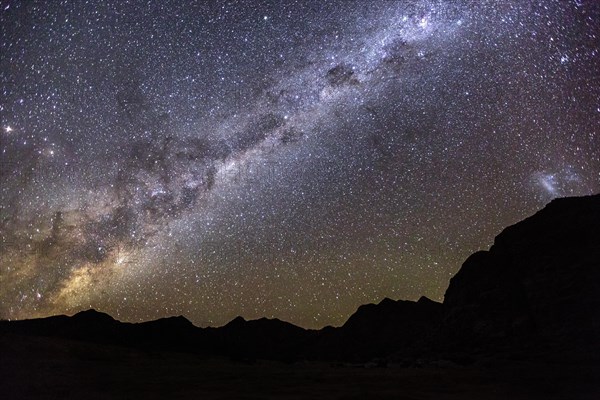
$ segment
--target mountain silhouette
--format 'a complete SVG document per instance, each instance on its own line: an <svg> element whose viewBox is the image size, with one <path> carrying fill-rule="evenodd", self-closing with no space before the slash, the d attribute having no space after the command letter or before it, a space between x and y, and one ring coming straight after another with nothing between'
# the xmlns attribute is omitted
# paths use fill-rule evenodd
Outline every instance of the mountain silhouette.
<svg viewBox="0 0 600 400"><path fill-rule="evenodd" d="M497 236L490 250L477 252L467 259L460 270L451 280L444 299L444 318L439 332L445 343L465 348L477 346L490 349L513 348L521 351L531 348L577 351L586 352L597 345L600 334L600 195L584 197L556 199L539 212L521 222L507 228Z"/></svg>
<svg viewBox="0 0 600 400"><path fill-rule="evenodd" d="M555 199L538 213L506 229L496 237L493 246L487 251L480 251L470 256L450 282L442 304L423 297L416 302L385 299L378 304L363 305L340 327L308 330L277 319L263 319L247 321L240 316L220 328L198 328L182 316L140 323L119 322L108 315L94 310L81 311L71 317L59 316L29 320L0 322L0 336L5 338L50 337L136 348L182 352L205 356L224 356L237 361L264 359L285 361L304 360L331 360L364 362L375 359L384 360L415 359L424 357L439 358L458 354L472 358L480 354L494 355L502 354L533 358L554 355L589 358L597 354L600 329L600 195Z"/></svg>
<svg viewBox="0 0 600 400"><path fill-rule="evenodd" d="M442 315L443 305L425 297L421 297L417 302L400 300L396 301L386 298L378 304L361 305L342 327L322 330L312 350L312 358L333 359L349 361L362 361L378 357L384 357L390 354L406 349L413 349L423 346L427 337L431 334L431 329L439 324Z"/></svg>

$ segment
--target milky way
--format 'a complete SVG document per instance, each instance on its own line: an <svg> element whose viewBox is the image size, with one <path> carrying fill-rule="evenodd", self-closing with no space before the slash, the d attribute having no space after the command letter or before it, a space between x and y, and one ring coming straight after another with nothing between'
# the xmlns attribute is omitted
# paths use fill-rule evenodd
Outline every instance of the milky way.
<svg viewBox="0 0 600 400"><path fill-rule="evenodd" d="M595 1L296 1L254 2L114 1L1 1L0 194L0 318L28 318L95 308L130 322L182 314L199 326L222 325L239 314L247 318L276 317L307 327L341 324L361 304L390 298L415 300L422 295L441 301L449 280L470 253L489 246L501 228L524 218L555 197L600 192L600 3Z"/></svg>

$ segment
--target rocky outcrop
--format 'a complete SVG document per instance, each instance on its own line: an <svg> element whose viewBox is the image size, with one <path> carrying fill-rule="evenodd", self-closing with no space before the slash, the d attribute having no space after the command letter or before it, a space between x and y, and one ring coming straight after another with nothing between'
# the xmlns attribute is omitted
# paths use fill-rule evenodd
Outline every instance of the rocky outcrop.
<svg viewBox="0 0 600 400"><path fill-rule="evenodd" d="M409 352L423 345L432 332L432 328L438 325L442 316L442 304L433 301L425 297L421 297L417 302L400 300L396 301L386 298L378 304L361 305L342 327L323 330L319 336L317 342L311 350L314 358L336 359L350 361L363 361L397 352Z"/></svg>
<svg viewBox="0 0 600 400"><path fill-rule="evenodd" d="M447 345L467 347L499 348L554 347L558 349L586 349L596 344L600 335L600 195L584 197L557 199L533 216L505 229L496 239L489 251L477 252L468 258L458 273L452 278L444 300L445 313L440 333Z"/></svg>

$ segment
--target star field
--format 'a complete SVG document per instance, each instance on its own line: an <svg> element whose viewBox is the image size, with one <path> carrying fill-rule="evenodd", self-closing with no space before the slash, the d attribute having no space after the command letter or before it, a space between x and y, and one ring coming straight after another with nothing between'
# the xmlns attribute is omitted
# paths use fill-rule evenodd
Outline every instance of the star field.
<svg viewBox="0 0 600 400"><path fill-rule="evenodd" d="M275 317L309 328L342 324L359 305L385 298L418 299L422 294L440 302L450 279L470 253L488 247L502 228L523 219L555 197L600 193L600 3L593 1L297 1L254 2L160 1L1 1L0 53L0 319L29 318L96 308L128 322L183 314L198 326L221 326L239 314L247 318Z"/></svg>

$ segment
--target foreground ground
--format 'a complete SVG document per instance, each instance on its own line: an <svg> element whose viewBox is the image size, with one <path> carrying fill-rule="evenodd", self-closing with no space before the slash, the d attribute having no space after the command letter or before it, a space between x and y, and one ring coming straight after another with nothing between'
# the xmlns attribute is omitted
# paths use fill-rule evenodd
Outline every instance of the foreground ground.
<svg viewBox="0 0 600 400"><path fill-rule="evenodd" d="M600 399L600 369L597 365L545 364L517 361L486 360L467 366L449 365L445 366L371 368L331 363L304 363L286 364L264 361L249 364L220 359L209 359L183 354L152 352L53 339L0 336L0 397L7 399L82 399L184 398L213 399L431 399L532 399Z"/></svg>

